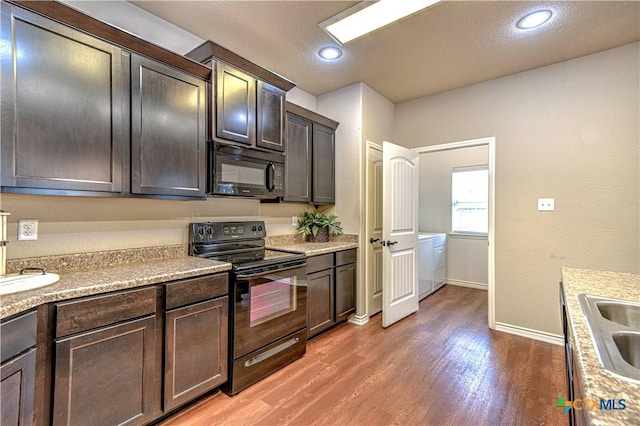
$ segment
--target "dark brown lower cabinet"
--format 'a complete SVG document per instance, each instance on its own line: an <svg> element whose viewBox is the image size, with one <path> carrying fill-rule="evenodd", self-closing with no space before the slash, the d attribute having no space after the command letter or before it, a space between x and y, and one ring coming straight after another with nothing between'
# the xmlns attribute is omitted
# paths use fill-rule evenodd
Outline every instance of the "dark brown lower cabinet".
<svg viewBox="0 0 640 426"><path fill-rule="evenodd" d="M318 272L307 274L307 309L308 331L308 338L312 337L329 328L335 324L333 310L335 298L334 291L334 285L333 268L329 268Z"/></svg>
<svg viewBox="0 0 640 426"><path fill-rule="evenodd" d="M308 259L307 274L308 283L307 296L308 338L315 336L339 323L346 321L351 314L355 312L357 273L357 249L350 249L333 253L313 256Z"/></svg>
<svg viewBox="0 0 640 426"><path fill-rule="evenodd" d="M0 368L0 425L5 426L25 426L34 424L34 403L35 381L36 351L34 347L27 352L3 364Z"/></svg>
<svg viewBox="0 0 640 426"><path fill-rule="evenodd" d="M155 368L156 344L155 315L149 315L145 317L93 330L55 341L55 380L53 424L58 425L133 425L145 423L153 412L155 389Z"/></svg>
<svg viewBox="0 0 640 426"><path fill-rule="evenodd" d="M348 319L349 315L355 312L356 278L357 270L356 263L349 264L336 267L335 271L336 291L336 322L346 321Z"/></svg>
<svg viewBox="0 0 640 426"><path fill-rule="evenodd" d="M165 411L181 405L197 396L226 382L227 378L228 317L228 296L218 298L165 312L165 356L164 405Z"/></svg>
<svg viewBox="0 0 640 426"><path fill-rule="evenodd" d="M0 328L0 426L24 426L34 424L34 407L36 372L36 351L37 313L33 311L3 321Z"/></svg>

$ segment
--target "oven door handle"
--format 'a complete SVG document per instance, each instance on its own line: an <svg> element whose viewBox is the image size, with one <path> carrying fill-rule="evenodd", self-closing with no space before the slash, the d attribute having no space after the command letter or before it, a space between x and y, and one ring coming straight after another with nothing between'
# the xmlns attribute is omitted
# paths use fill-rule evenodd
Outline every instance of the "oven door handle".
<svg viewBox="0 0 640 426"><path fill-rule="evenodd" d="M258 277L274 273L279 272L300 268L306 266L306 262L304 263L295 265L288 267L280 268L272 270L263 270L259 272L247 274L240 274L236 275L236 279L242 280L247 279Z"/></svg>

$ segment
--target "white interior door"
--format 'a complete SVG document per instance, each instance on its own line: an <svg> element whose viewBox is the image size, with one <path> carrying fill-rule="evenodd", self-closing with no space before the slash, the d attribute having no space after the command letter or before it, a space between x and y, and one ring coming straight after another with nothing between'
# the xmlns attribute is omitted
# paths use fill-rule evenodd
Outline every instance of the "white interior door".
<svg viewBox="0 0 640 426"><path fill-rule="evenodd" d="M418 292L417 259L418 225L418 184L419 178L418 153L385 141L383 145L383 245L382 254L383 276L383 327L387 327L418 310L419 296Z"/></svg>

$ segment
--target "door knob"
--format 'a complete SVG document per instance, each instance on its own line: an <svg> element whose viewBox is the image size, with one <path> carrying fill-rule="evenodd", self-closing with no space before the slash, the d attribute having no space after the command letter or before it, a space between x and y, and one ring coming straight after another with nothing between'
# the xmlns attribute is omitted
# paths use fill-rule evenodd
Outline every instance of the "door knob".
<svg viewBox="0 0 640 426"><path fill-rule="evenodd" d="M386 242L386 246L391 246L396 244L399 242L395 241L387 240ZM384 243L383 245L385 245Z"/></svg>
<svg viewBox="0 0 640 426"><path fill-rule="evenodd" d="M378 238L373 238L371 237L369 241L372 244L378 241L380 241L380 239Z"/></svg>

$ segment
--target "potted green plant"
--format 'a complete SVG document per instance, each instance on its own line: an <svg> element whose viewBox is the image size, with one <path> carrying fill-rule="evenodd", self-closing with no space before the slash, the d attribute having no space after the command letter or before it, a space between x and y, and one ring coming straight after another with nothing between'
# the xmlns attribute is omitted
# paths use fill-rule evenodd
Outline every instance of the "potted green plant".
<svg viewBox="0 0 640 426"><path fill-rule="evenodd" d="M302 236L309 242L329 242L329 234L338 235L342 234L343 230L335 214L328 215L315 211L313 212L305 211L298 222L298 233Z"/></svg>

